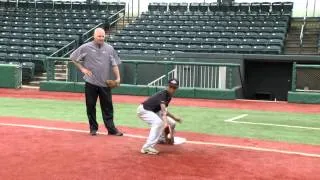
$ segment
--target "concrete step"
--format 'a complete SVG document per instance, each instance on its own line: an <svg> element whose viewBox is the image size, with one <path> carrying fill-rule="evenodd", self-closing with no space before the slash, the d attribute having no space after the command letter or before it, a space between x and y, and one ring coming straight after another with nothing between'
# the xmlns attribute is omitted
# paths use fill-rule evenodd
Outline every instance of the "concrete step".
<svg viewBox="0 0 320 180"><path fill-rule="evenodd" d="M300 52L300 48L285 48L284 50L284 54L299 54Z"/></svg>
<svg viewBox="0 0 320 180"><path fill-rule="evenodd" d="M63 64L65 65L55 65L55 68L66 69L67 67L67 65Z"/></svg>
<svg viewBox="0 0 320 180"><path fill-rule="evenodd" d="M55 69L55 73L66 73L66 69Z"/></svg>
<svg viewBox="0 0 320 180"><path fill-rule="evenodd" d="M39 89L39 84L31 84L27 85L22 85L22 88L29 89Z"/></svg>
<svg viewBox="0 0 320 180"><path fill-rule="evenodd" d="M30 81L28 85L31 86L40 86L40 81Z"/></svg>

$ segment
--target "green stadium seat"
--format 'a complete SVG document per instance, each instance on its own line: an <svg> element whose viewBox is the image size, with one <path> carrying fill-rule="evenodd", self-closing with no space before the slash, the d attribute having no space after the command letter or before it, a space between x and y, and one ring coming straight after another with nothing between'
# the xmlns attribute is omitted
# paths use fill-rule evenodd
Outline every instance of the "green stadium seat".
<svg viewBox="0 0 320 180"><path fill-rule="evenodd" d="M230 11L237 12L240 10L240 3L234 2L230 5L229 9Z"/></svg>
<svg viewBox="0 0 320 180"><path fill-rule="evenodd" d="M252 53L257 54L263 54L265 51L266 46L256 45L257 46L253 46L252 49Z"/></svg>
<svg viewBox="0 0 320 180"><path fill-rule="evenodd" d="M12 46L21 45L22 44L22 40L20 39L10 39L8 43L8 45L14 45Z"/></svg>
<svg viewBox="0 0 320 180"><path fill-rule="evenodd" d="M283 46L283 40L281 39L269 39L268 44L268 45L273 46L273 45L278 46L284 47Z"/></svg>
<svg viewBox="0 0 320 180"><path fill-rule="evenodd" d="M283 9L283 14L291 15L293 7L293 2L284 2L282 3Z"/></svg>
<svg viewBox="0 0 320 180"><path fill-rule="evenodd" d="M281 46L267 46L264 52L268 54L281 54Z"/></svg>
<svg viewBox="0 0 320 180"><path fill-rule="evenodd" d="M179 9L179 3L170 3L169 6L169 11L174 12L174 11L178 11Z"/></svg>
<svg viewBox="0 0 320 180"><path fill-rule="evenodd" d="M213 45L216 44L217 40L217 38L208 38L204 39L205 40L201 43L204 44L209 45Z"/></svg>
<svg viewBox="0 0 320 180"><path fill-rule="evenodd" d="M194 37L204 38L208 37L209 33L210 32L197 32L195 36Z"/></svg>
<svg viewBox="0 0 320 180"><path fill-rule="evenodd" d="M270 13L271 7L271 3L269 2L262 2L261 5L261 12L264 13Z"/></svg>
<svg viewBox="0 0 320 180"><path fill-rule="evenodd" d="M21 61L27 62L26 61L30 62L34 59L34 55L32 54L23 53L23 55L22 53L20 57Z"/></svg>
<svg viewBox="0 0 320 180"><path fill-rule="evenodd" d="M250 4L248 3L240 3L240 7L239 8L241 12L249 13L247 12L249 12Z"/></svg>
<svg viewBox="0 0 320 180"><path fill-rule="evenodd" d="M12 46L8 46L7 51L7 52L12 53L19 53L21 49L21 47L16 45L10 45Z"/></svg>
<svg viewBox="0 0 320 180"><path fill-rule="evenodd" d="M122 50L117 50L117 53L121 56L123 54L129 54L129 50L121 49Z"/></svg>
<svg viewBox="0 0 320 180"><path fill-rule="evenodd" d="M9 39L7 38L0 38L0 45L7 45L9 41Z"/></svg>
<svg viewBox="0 0 320 180"><path fill-rule="evenodd" d="M168 4L163 2L159 3L158 11L163 12L167 11L168 9Z"/></svg>
<svg viewBox="0 0 320 180"><path fill-rule="evenodd" d="M17 62L20 61L20 54L18 53L9 53L7 57L8 61L13 61Z"/></svg>
<svg viewBox="0 0 320 180"><path fill-rule="evenodd" d="M36 46L38 47L33 47L33 54L45 54L46 53L46 49L44 47Z"/></svg>
<svg viewBox="0 0 320 180"><path fill-rule="evenodd" d="M157 53L154 55L162 56L166 56L170 55L170 51L166 50L160 50L155 52Z"/></svg>
<svg viewBox="0 0 320 180"><path fill-rule="evenodd" d="M190 3L189 8L190 11L192 12L199 11L199 9L200 3Z"/></svg>
<svg viewBox="0 0 320 180"><path fill-rule="evenodd" d="M0 61L2 62L7 61L7 53L3 52L2 53L0 48ZM0 44L0 46L1 46L1 45Z"/></svg>
<svg viewBox="0 0 320 180"><path fill-rule="evenodd" d="M46 61L46 55L42 54L36 54L35 53L34 58L32 61L35 65L35 72L41 72L45 71Z"/></svg>
<svg viewBox="0 0 320 180"><path fill-rule="evenodd" d="M213 2L209 4L209 10L213 12L220 11L220 7L218 3L217 2ZM202 11L203 12L207 11L206 5Z"/></svg>
<svg viewBox="0 0 320 180"><path fill-rule="evenodd" d="M282 3L280 2L272 2L272 13L278 12L281 13L282 11Z"/></svg>
<svg viewBox="0 0 320 180"><path fill-rule="evenodd" d="M230 39L230 41L228 43L228 45L241 45L242 43L242 39L238 38L234 38Z"/></svg>
<svg viewBox="0 0 320 180"><path fill-rule="evenodd" d="M58 49L59 48L52 47L48 47L46 48L45 49L45 53L46 55L50 55L57 51Z"/></svg>
<svg viewBox="0 0 320 180"><path fill-rule="evenodd" d="M30 46L23 46L21 52L25 53L29 53L30 54L34 52L32 47ZM30 43L29 45L31 45Z"/></svg>
<svg viewBox="0 0 320 180"><path fill-rule="evenodd" d="M189 46L188 44L186 51L193 52L199 52L203 49L201 49L201 45L195 44L190 44Z"/></svg>
<svg viewBox="0 0 320 180"><path fill-rule="evenodd" d="M161 49L164 50L170 51L174 49L174 44L172 44L164 43L163 45L162 43Z"/></svg>
<svg viewBox="0 0 320 180"><path fill-rule="evenodd" d="M147 50L149 46L149 44L145 43L139 43L138 45L137 43L137 48L143 50Z"/></svg>
<svg viewBox="0 0 320 180"><path fill-rule="evenodd" d="M252 46L248 45L240 45L238 50L236 51L239 53L246 54L250 54L252 49Z"/></svg>
<svg viewBox="0 0 320 180"><path fill-rule="evenodd" d="M129 54L134 55L139 55L143 54L143 51L142 50L138 50L134 49L136 50L129 50Z"/></svg>
<svg viewBox="0 0 320 180"><path fill-rule="evenodd" d="M223 45L216 45L212 46L212 52L215 53L223 53L224 52L225 46Z"/></svg>
<svg viewBox="0 0 320 180"><path fill-rule="evenodd" d="M221 33L219 32L210 32L208 36L208 37L213 38L219 38Z"/></svg>

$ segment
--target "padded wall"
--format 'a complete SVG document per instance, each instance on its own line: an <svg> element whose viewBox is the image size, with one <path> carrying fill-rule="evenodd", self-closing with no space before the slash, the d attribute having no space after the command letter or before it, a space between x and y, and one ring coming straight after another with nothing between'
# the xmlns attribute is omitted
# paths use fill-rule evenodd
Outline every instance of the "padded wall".
<svg viewBox="0 0 320 180"><path fill-rule="evenodd" d="M288 102L293 103L298 103L315 104L320 104L320 93L304 92L295 92L289 91L288 96Z"/></svg>
<svg viewBox="0 0 320 180"><path fill-rule="evenodd" d="M212 89L208 89L188 88L180 88L175 95L175 97L191 98L214 99L222 99L231 100L237 98L237 94L238 88L230 89L232 90ZM52 91L73 92L79 92L84 93L84 82L71 82L51 81L45 82L40 82L40 91ZM160 88L153 87L149 87L145 85L137 85L121 84L120 87L112 90L113 94L129 95L142 96L150 96L154 94L159 91L163 90L166 87L158 87Z"/></svg>
<svg viewBox="0 0 320 180"><path fill-rule="evenodd" d="M20 88L22 84L22 67L18 65L8 64L0 64L0 88Z"/></svg>

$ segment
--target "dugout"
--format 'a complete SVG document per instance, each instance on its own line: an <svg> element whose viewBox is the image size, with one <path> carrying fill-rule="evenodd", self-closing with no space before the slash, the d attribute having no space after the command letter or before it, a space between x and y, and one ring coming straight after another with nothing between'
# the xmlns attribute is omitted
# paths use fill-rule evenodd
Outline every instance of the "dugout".
<svg viewBox="0 0 320 180"><path fill-rule="evenodd" d="M237 98L259 100L272 100L288 101L288 94L292 89L292 82L293 70L293 63L304 64L320 64L320 56L296 55L276 55L254 54L211 54L203 53L199 54L185 53L176 56L175 60L181 61L188 60L188 61L221 63L221 62L228 63L235 63L240 64L240 72L239 74L240 78L236 78L242 86L240 93L238 93Z"/></svg>

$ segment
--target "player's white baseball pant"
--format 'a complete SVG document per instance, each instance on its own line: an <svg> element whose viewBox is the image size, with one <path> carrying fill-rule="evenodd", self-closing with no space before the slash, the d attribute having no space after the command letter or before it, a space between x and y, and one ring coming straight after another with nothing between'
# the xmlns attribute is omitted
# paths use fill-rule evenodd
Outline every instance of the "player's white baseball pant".
<svg viewBox="0 0 320 180"><path fill-rule="evenodd" d="M143 146L143 148L150 147L154 147L157 143L159 139L163 132L164 128L164 123L161 117L160 113L155 113L151 111L145 110L143 107L143 105L140 105L137 110L138 117L145 122L151 127L149 135L147 139L147 141ZM168 118L168 123L174 130L175 125L175 121L171 118Z"/></svg>

